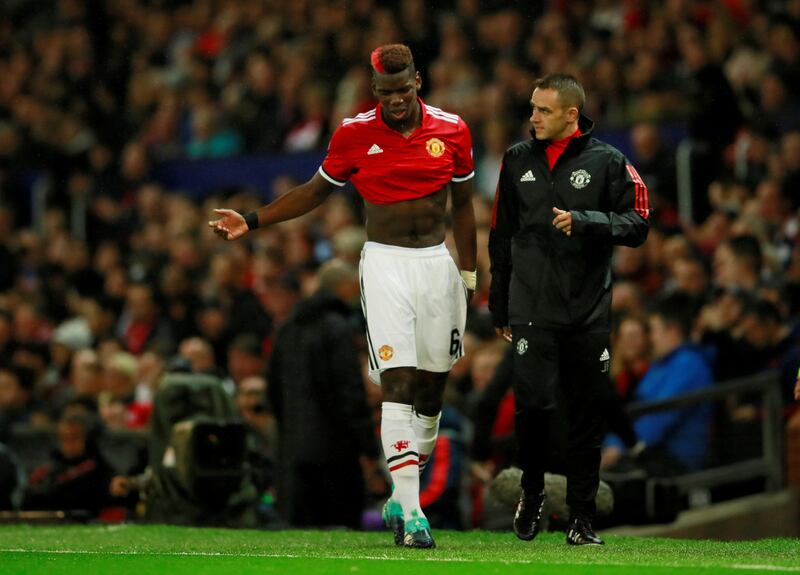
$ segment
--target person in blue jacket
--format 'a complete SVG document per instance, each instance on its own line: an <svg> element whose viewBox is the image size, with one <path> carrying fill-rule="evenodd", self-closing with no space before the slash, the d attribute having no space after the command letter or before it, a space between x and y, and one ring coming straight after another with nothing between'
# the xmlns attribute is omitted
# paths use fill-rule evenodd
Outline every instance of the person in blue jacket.
<svg viewBox="0 0 800 575"><path fill-rule="evenodd" d="M650 335L655 359L641 381L634 397L634 401L659 401L713 386L714 382L709 363L700 348L691 343L689 339L696 312L693 300L681 293L675 293L660 301L650 316ZM709 442L712 408L710 403L704 402L684 408L648 414L636 420L634 425L637 436L644 445L644 451L638 459L643 466L672 472L695 471L703 467ZM604 467L611 467L622 453L622 443L615 436L608 439L604 453Z"/></svg>

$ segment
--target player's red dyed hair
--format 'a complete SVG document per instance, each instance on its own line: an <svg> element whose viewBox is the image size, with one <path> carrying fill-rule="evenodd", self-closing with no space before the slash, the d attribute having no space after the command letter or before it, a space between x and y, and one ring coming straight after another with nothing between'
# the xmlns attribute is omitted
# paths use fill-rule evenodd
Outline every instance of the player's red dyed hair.
<svg viewBox="0 0 800 575"><path fill-rule="evenodd" d="M413 57L411 52L407 45L400 44L391 44L378 47L371 54L371 65L374 73L385 74L393 74L401 72L410 67L412 72L415 72Z"/></svg>

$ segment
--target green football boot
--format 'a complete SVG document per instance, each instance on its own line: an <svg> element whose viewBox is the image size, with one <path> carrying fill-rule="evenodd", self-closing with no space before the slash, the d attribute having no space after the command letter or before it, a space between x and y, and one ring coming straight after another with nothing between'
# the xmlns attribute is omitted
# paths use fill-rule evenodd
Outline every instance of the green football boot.
<svg viewBox="0 0 800 575"><path fill-rule="evenodd" d="M382 511L382 517L385 524L393 533L395 545L399 546L403 545L404 539L404 517L403 510L400 504L390 498L384 505Z"/></svg>
<svg viewBox="0 0 800 575"><path fill-rule="evenodd" d="M402 543L405 547L414 548L434 548L435 544L431 532L430 525L427 519L423 517L417 517L405 523L405 531Z"/></svg>

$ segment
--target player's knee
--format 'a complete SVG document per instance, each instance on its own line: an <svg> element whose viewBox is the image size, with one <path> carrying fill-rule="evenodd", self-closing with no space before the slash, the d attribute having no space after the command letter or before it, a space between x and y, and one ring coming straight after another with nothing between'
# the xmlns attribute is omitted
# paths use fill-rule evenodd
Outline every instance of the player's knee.
<svg viewBox="0 0 800 575"><path fill-rule="evenodd" d="M447 373L419 371L417 385L415 390L414 407L417 413L428 416L436 416L442 409L444 391L447 380Z"/></svg>
<svg viewBox="0 0 800 575"><path fill-rule="evenodd" d="M427 416L435 416L441 411L443 402L441 395L431 394L433 395L419 394L418 392L414 402L414 408L417 413Z"/></svg>
<svg viewBox="0 0 800 575"><path fill-rule="evenodd" d="M383 401L412 405L414 402L415 378L413 372L408 372L402 369L392 369L382 372L381 377L381 383L382 397Z"/></svg>

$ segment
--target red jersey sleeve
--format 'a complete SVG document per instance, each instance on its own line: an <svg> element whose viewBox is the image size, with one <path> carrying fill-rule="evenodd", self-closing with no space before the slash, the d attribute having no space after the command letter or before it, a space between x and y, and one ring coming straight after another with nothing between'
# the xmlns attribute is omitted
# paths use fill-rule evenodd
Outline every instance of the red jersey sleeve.
<svg viewBox="0 0 800 575"><path fill-rule="evenodd" d="M452 181L459 182L468 180L474 176L474 165L471 134L469 128L463 119L459 118L457 135L455 139L455 148L453 160L453 174Z"/></svg>
<svg viewBox="0 0 800 575"><path fill-rule="evenodd" d="M353 156L350 149L351 144L346 125L340 125L335 131L329 143L326 156L319 170L320 174L328 181L337 186L343 187L354 171Z"/></svg>

